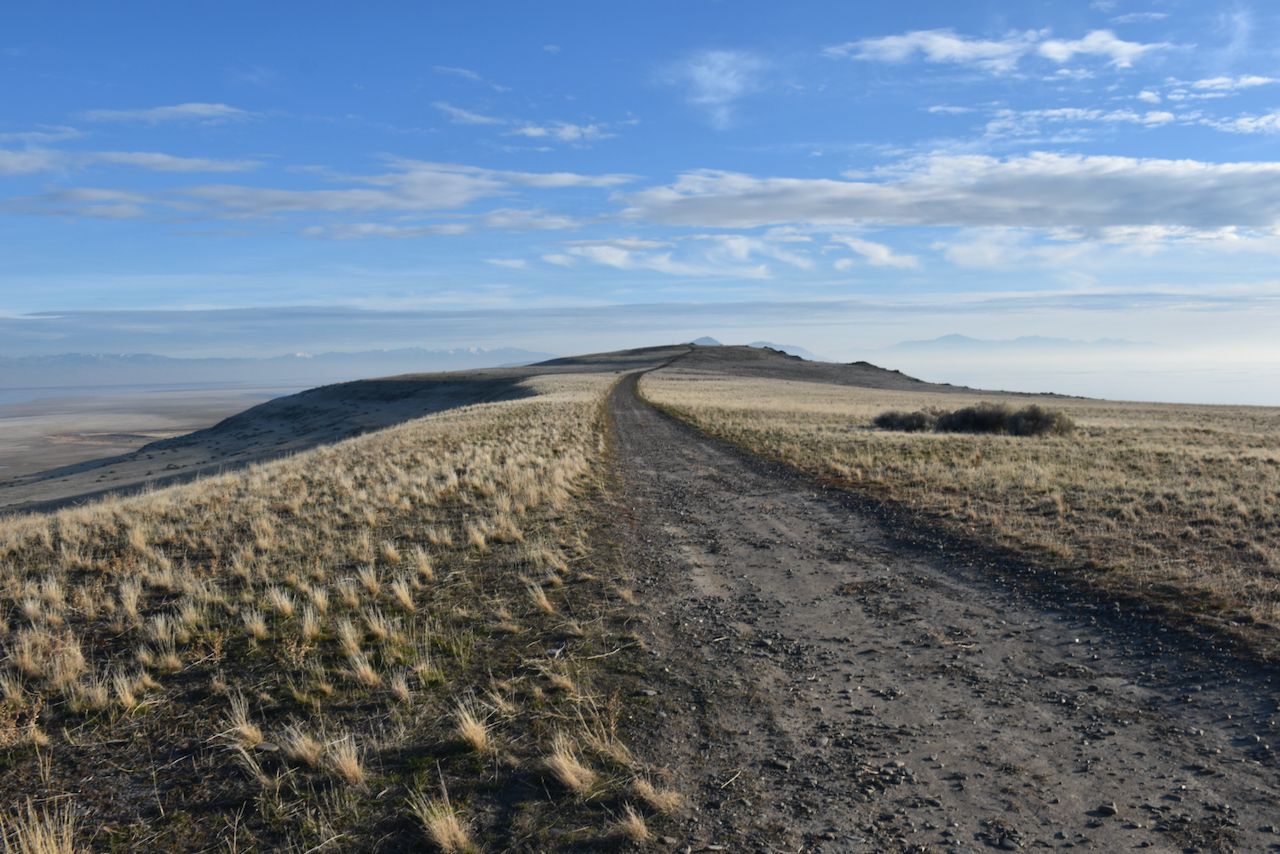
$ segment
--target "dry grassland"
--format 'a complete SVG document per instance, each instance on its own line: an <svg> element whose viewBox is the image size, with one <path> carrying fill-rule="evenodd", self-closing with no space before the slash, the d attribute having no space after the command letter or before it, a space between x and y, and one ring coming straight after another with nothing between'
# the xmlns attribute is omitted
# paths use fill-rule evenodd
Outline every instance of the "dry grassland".
<svg viewBox="0 0 1280 854"><path fill-rule="evenodd" d="M607 692L601 664L628 642L619 626L628 609L609 564L596 560L584 531L603 442L602 402L612 377L580 376L531 379L537 397L454 410L227 476L62 512L0 520L0 801L10 806L0 818L6 849L35 834L55 840L39 850L297 850L544 848L645 836L645 821L674 799L616 735L622 700Z"/></svg>
<svg viewBox="0 0 1280 854"><path fill-rule="evenodd" d="M1280 620L1280 409L1149 404L1057 399L1035 401L1067 413L1080 427L1073 436L1031 438L882 431L870 428L873 417L887 410L949 409L1003 396L896 392L776 380L739 379L669 370L645 376L640 387L648 399L708 432L764 456L925 515L967 537L1004 546L1118 594L1133 596L1246 638L1258 651L1275 654ZM1025 406L1029 397L1008 397L1010 405Z"/></svg>

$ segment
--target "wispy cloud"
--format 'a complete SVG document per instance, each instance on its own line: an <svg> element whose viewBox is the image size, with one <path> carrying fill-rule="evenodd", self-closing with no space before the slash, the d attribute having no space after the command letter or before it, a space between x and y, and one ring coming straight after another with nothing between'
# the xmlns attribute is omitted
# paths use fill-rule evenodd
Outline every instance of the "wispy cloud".
<svg viewBox="0 0 1280 854"><path fill-rule="evenodd" d="M251 170L261 165L258 161L184 157L154 152L106 151L88 153L77 158L80 162L130 166L152 171L167 172L235 172Z"/></svg>
<svg viewBox="0 0 1280 854"><path fill-rule="evenodd" d="M1024 57L1035 54L1060 64L1069 62L1079 55L1105 58L1113 67L1126 68L1144 54L1170 46L1165 43L1146 44L1119 39L1111 30L1093 30L1078 40L1049 39L1047 30L1029 30L1010 33L998 38L977 38L958 34L949 29L911 31L903 34L868 38L827 47L822 53L830 57L903 64L918 58L930 63L945 63L971 66L995 73L1012 72Z"/></svg>
<svg viewBox="0 0 1280 854"><path fill-rule="evenodd" d="M485 259L485 263L494 266L510 269L525 269L528 263L525 259L511 258L491 258Z"/></svg>
<svg viewBox="0 0 1280 854"><path fill-rule="evenodd" d="M684 89L688 102L705 111L711 124L716 128L725 129L732 124L736 102L759 89L761 75L768 65L764 59L750 52L738 50L707 50L695 54L667 67L661 76L667 83Z"/></svg>
<svg viewBox="0 0 1280 854"><path fill-rule="evenodd" d="M331 240L353 240L371 238L392 238L405 239L432 236L453 236L467 233L471 227L464 223L441 223L409 226L362 222L321 226L311 226L301 230L305 236Z"/></svg>
<svg viewBox="0 0 1280 854"><path fill-rule="evenodd" d="M899 63L907 62L918 57L932 63L950 63L972 65L996 72L1006 72L1012 70L1021 58L1029 52L1042 34L1036 30L1010 34L1000 39L982 39L959 35L949 29L911 31L904 34L862 39L824 48L823 53L828 57Z"/></svg>
<svg viewBox="0 0 1280 854"><path fill-rule="evenodd" d="M435 65L432 70L438 75L449 76L487 87L497 92L505 92L510 91L510 87L504 86L486 78L474 70L462 67Z"/></svg>
<svg viewBox="0 0 1280 854"><path fill-rule="evenodd" d="M533 139L550 139L567 143L577 143L590 142L609 138L616 135L607 131L604 125L595 123L587 124L577 124L565 122L553 122L545 124L528 123L515 128L511 133Z"/></svg>
<svg viewBox="0 0 1280 854"><path fill-rule="evenodd" d="M1254 115L1245 115L1224 119L1220 118L1204 119L1202 123L1222 131L1241 134L1280 133L1280 111L1274 111L1269 113Z"/></svg>
<svg viewBox="0 0 1280 854"><path fill-rule="evenodd" d="M83 137L84 133L72 127L62 126L48 126L28 131L0 133L0 143L21 143L31 145L44 145Z"/></svg>
<svg viewBox="0 0 1280 854"><path fill-rule="evenodd" d="M738 173L706 170L684 173L673 183L628 194L626 217L669 225L730 228L793 224L888 225L969 227L990 225L1095 230L1111 226L1162 225L1206 229L1227 227L1266 229L1280 228L1280 162L1213 163L1193 161L1039 153L1005 159L973 155L939 155L909 161L874 174L875 180L764 178Z"/></svg>
<svg viewBox="0 0 1280 854"><path fill-rule="evenodd" d="M864 262L872 266L911 269L918 268L921 264L916 256L896 253L887 245L857 237L846 235L831 235L829 239L833 243L850 251L861 257ZM841 259L836 262L837 269L850 269L853 265L852 259Z"/></svg>
<svg viewBox="0 0 1280 854"><path fill-rule="evenodd" d="M83 116L86 120L98 122L136 122L150 124L158 124L168 122L192 122L211 123L251 119L255 115L248 111L220 103L189 102L175 105L136 109L96 109L85 112Z"/></svg>
<svg viewBox="0 0 1280 854"><path fill-rule="evenodd" d="M1253 75L1232 76L1220 76L1198 80L1191 83L1190 87L1195 90L1224 91L1234 91L1278 83L1280 79L1265 76Z"/></svg>
<svg viewBox="0 0 1280 854"><path fill-rule="evenodd" d="M436 109L443 113L454 123L468 125L498 125L507 124L505 119L489 116L468 110L443 101L437 101L432 103Z"/></svg>
<svg viewBox="0 0 1280 854"><path fill-rule="evenodd" d="M3 209L42 216L68 216L115 220L137 219L146 215L149 199L143 195L120 190L85 187L50 191L42 194L12 198L2 202Z"/></svg>
<svg viewBox="0 0 1280 854"><path fill-rule="evenodd" d="M484 224L489 227L517 231L557 230L579 227L582 223L581 219L561 214L555 214L539 209L519 209L503 208L491 211L483 217Z"/></svg>
<svg viewBox="0 0 1280 854"><path fill-rule="evenodd" d="M1152 23L1164 20L1169 17L1168 13L1147 11L1149 12L1135 12L1123 14L1110 19L1113 23L1120 24Z"/></svg>
<svg viewBox="0 0 1280 854"><path fill-rule="evenodd" d="M390 171L368 176L345 178L344 183L352 186L300 189L227 184L190 187L176 192L202 207L208 216L257 217L297 213L355 213L368 212L409 213L462 208L483 198L512 195L519 187L546 190L577 188L613 189L632 180L632 176L615 173L590 175L566 172L528 172L495 170L458 164L436 163L403 159L389 159ZM363 224L349 236L395 236L393 225L365 229Z"/></svg>
<svg viewBox="0 0 1280 854"><path fill-rule="evenodd" d="M124 151L103 151L73 152L43 148L31 148L22 150L0 150L0 174L14 175L87 168L98 165L126 166L151 171L167 172L208 173L247 171L260 165L257 161L185 157L156 152Z"/></svg>
<svg viewBox="0 0 1280 854"><path fill-rule="evenodd" d="M16 175L29 174L48 171L58 168L61 161L59 153L54 151L39 149L28 149L26 150L0 150L0 175Z"/></svg>

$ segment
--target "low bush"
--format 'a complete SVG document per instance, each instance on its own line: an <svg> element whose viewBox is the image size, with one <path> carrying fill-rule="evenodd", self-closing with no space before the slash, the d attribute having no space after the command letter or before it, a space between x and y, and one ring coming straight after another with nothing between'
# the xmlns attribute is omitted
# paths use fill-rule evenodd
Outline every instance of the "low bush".
<svg viewBox="0 0 1280 854"><path fill-rule="evenodd" d="M885 412L877 416L873 422L874 426L883 429L910 432L919 432L934 429L936 420L933 414L923 410L912 412L894 411Z"/></svg>
<svg viewBox="0 0 1280 854"><path fill-rule="evenodd" d="M917 411L913 412L889 411L877 416L873 421L874 426L883 429L911 432L934 430L938 432L980 434L1001 434L1017 436L1068 435L1075 429L1074 422L1064 413L1047 409L1039 405L1032 405L1016 410L1006 405L986 402L948 412Z"/></svg>

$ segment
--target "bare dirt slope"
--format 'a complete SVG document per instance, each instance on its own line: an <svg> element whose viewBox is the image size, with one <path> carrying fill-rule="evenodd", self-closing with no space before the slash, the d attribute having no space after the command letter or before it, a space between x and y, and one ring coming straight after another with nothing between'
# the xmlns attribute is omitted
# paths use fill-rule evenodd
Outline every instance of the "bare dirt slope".
<svg viewBox="0 0 1280 854"><path fill-rule="evenodd" d="M1018 579L1017 569L918 535L909 540L849 500L783 470L759 463L661 414L638 398L635 375L623 379L610 400L623 498L617 513L619 530L635 556L651 622L641 631L662 676L643 697L658 724L651 738L665 749L694 805L679 829L679 850L1007 850L1046 848L1258 851L1280 848L1280 772L1270 747L1278 734L1275 675L1139 617Z"/></svg>

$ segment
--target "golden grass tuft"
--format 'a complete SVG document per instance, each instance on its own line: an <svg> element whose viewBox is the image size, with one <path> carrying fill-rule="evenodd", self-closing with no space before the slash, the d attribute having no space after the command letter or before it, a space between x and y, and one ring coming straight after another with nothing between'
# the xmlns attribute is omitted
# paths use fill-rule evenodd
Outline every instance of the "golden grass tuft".
<svg viewBox="0 0 1280 854"><path fill-rule="evenodd" d="M0 817L0 837L3 841L3 854L76 854L77 819L69 801L37 808L33 802L28 800L24 811L20 811L15 818Z"/></svg>
<svg viewBox="0 0 1280 854"><path fill-rule="evenodd" d="M597 773L582 762L576 741L562 732L557 732L553 739L550 753L544 759L544 767L558 783L571 793L583 797L589 794L598 778Z"/></svg>
<svg viewBox="0 0 1280 854"><path fill-rule="evenodd" d="M491 747L491 741L488 726L474 704L469 702L463 702L456 706L453 713L455 733L460 740L475 752L485 752Z"/></svg>
<svg viewBox="0 0 1280 854"><path fill-rule="evenodd" d="M347 734L329 744L325 754L325 767L332 776L352 787L363 788L367 780L367 774L362 753L353 735Z"/></svg>
<svg viewBox="0 0 1280 854"><path fill-rule="evenodd" d="M678 812L683 805L684 800L680 793L674 790L656 786L649 780L643 777L638 777L632 782L631 789L634 796L654 811L664 815L668 815Z"/></svg>
<svg viewBox="0 0 1280 854"><path fill-rule="evenodd" d="M612 828L613 834L627 841L634 843L642 843L648 841L651 835L644 817L630 804L624 804L622 813L615 821Z"/></svg>
<svg viewBox="0 0 1280 854"><path fill-rule="evenodd" d="M462 854L476 850L467 825L454 807L445 799L430 798L420 793L416 793L408 799L409 809L422 825L423 831L428 841L445 854Z"/></svg>

